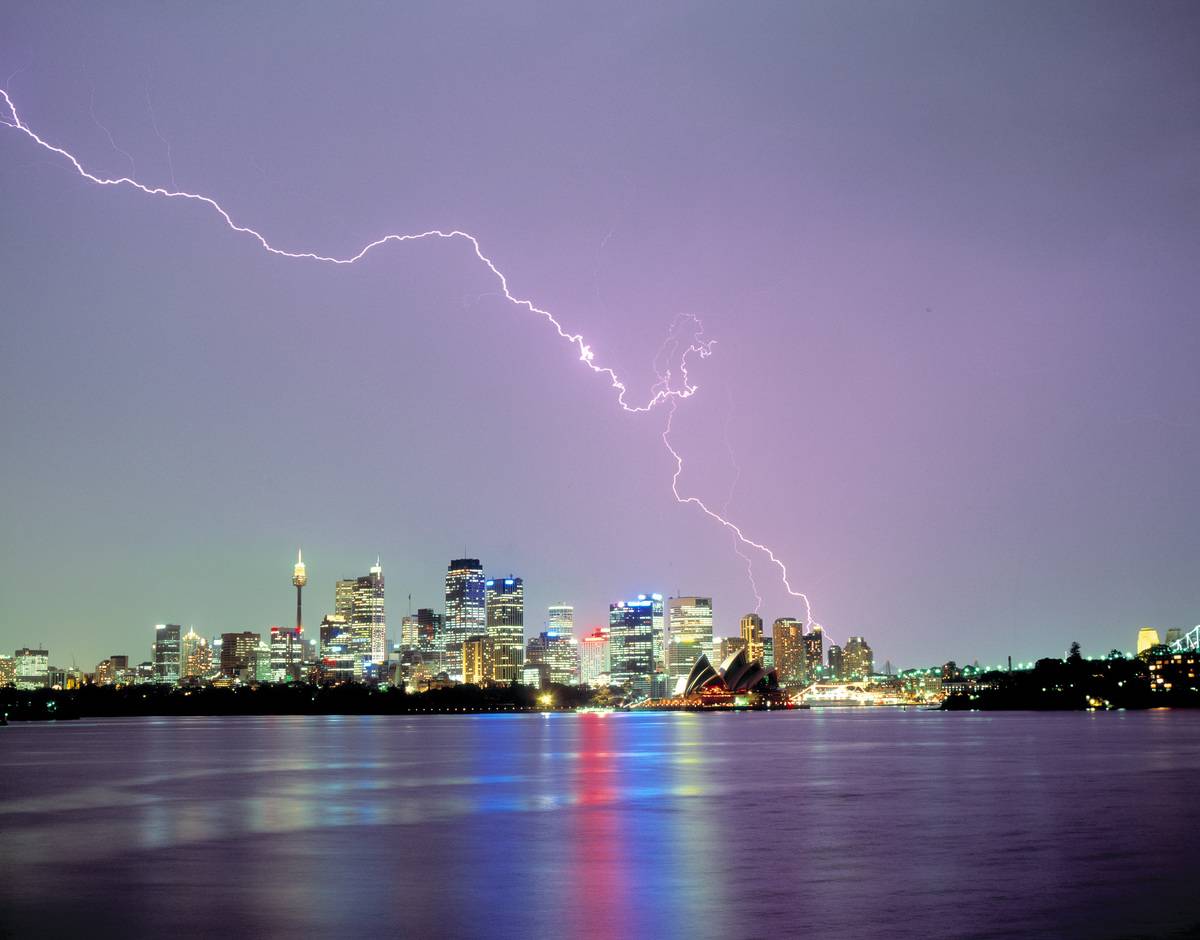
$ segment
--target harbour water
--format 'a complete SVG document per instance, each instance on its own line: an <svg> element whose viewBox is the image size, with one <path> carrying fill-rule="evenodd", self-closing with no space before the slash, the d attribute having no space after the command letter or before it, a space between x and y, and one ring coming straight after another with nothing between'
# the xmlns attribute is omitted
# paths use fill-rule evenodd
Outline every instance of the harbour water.
<svg viewBox="0 0 1200 940"><path fill-rule="evenodd" d="M1121 937L1174 935L1200 926L1195 880L1200 857L1200 712L958 713L859 708L777 713L127 719L9 725L0 732L0 935L197 936L218 933L261 936L386 935L417 937Z"/></svg>

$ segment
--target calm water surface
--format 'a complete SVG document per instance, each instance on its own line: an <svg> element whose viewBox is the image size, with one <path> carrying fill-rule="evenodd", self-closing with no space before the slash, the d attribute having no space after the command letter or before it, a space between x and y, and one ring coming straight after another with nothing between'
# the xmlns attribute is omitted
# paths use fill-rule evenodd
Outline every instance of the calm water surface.
<svg viewBox="0 0 1200 940"><path fill-rule="evenodd" d="M93 936L382 934L421 937L1079 937L1159 936L1200 924L1200 713L974 714L829 709L783 714L703 714L131 719L0 728L0 934L55 937L85 926Z"/></svg>

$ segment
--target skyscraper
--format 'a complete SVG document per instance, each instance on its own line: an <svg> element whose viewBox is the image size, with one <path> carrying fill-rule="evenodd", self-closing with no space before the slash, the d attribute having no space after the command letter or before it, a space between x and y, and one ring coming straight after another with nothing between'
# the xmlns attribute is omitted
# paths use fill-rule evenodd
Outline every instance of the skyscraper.
<svg viewBox="0 0 1200 940"><path fill-rule="evenodd" d="M842 647L835 644L830 644L827 651L827 660L829 677L836 680L840 680L844 678L844 660Z"/></svg>
<svg viewBox="0 0 1200 940"><path fill-rule="evenodd" d="M192 629L181 638L181 655L182 677L189 678L202 678L208 675L212 667L212 651L207 640Z"/></svg>
<svg viewBox="0 0 1200 940"><path fill-rule="evenodd" d="M712 656L713 632L713 620L712 599L708 597L692 596L668 598L668 624L667 671L672 682L679 677L688 675L693 665L702 653Z"/></svg>
<svg viewBox="0 0 1200 940"><path fill-rule="evenodd" d="M485 581L479 559L471 558L453 559L449 564L445 582L445 609L443 638L445 646L445 668L451 679L463 681L462 645L470 636L486 635Z"/></svg>
<svg viewBox="0 0 1200 940"><path fill-rule="evenodd" d="M345 615L335 613L324 618L320 626L320 676L327 681L340 681L353 679L355 675L355 655L352 647L349 623Z"/></svg>
<svg viewBox="0 0 1200 940"><path fill-rule="evenodd" d="M525 661L526 665L533 663L544 663L548 670L548 682L566 685L575 685L579 683L580 667L579 641L570 633L561 633L556 630L548 630L528 641Z"/></svg>
<svg viewBox="0 0 1200 940"><path fill-rule="evenodd" d="M805 682L809 684L818 681L822 674L824 661L823 638L823 629L815 624L808 633L803 636L804 650Z"/></svg>
<svg viewBox="0 0 1200 940"><path fill-rule="evenodd" d="M417 633L417 649L421 656L423 665L432 675L445 669L446 652L443 616L428 608L419 608L416 613Z"/></svg>
<svg viewBox="0 0 1200 940"><path fill-rule="evenodd" d="M841 675L842 679L860 680L870 676L874 669L873 651L862 636L851 636L848 640L842 654L843 667Z"/></svg>
<svg viewBox="0 0 1200 940"><path fill-rule="evenodd" d="M609 682L610 667L609 660L609 628L596 628L592 633L584 637L579 643L580 663L580 683L593 687L606 686Z"/></svg>
<svg viewBox="0 0 1200 940"><path fill-rule="evenodd" d="M573 634L574 626L574 605L559 603L548 606L547 631L559 634Z"/></svg>
<svg viewBox="0 0 1200 940"><path fill-rule="evenodd" d="M803 685L805 672L805 653L803 631L803 621L793 618L777 618L773 624L774 664L780 685L784 687L793 687Z"/></svg>
<svg viewBox="0 0 1200 940"><path fill-rule="evenodd" d="M493 641L493 680L499 684L508 684L521 679L521 671L524 661L524 633L523 622L524 606L523 579L516 577L485 580L487 634Z"/></svg>
<svg viewBox="0 0 1200 940"><path fill-rule="evenodd" d="M741 638L747 650L748 658L752 661L761 661L763 657L763 627L761 617L754 613L747 613L741 620Z"/></svg>
<svg viewBox="0 0 1200 940"><path fill-rule="evenodd" d="M49 686L49 674L48 651L44 649L24 648L15 650L14 657L14 684L16 688L27 690L42 688Z"/></svg>
<svg viewBox="0 0 1200 940"><path fill-rule="evenodd" d="M155 626L154 655L154 677L156 682L173 684L178 682L182 675L181 640L182 633L180 625L170 624L160 624Z"/></svg>
<svg viewBox="0 0 1200 940"><path fill-rule="evenodd" d="M486 635L476 635L468 638L462 645L463 682L483 687L492 682L495 671L495 648L493 639Z"/></svg>
<svg viewBox="0 0 1200 940"><path fill-rule="evenodd" d="M335 591L335 614L344 617L348 627L348 645L355 658L355 679L372 681L383 678L386 667L386 629L384 583L381 565L378 560L366 576L336 581Z"/></svg>
<svg viewBox="0 0 1200 940"><path fill-rule="evenodd" d="M636 695L647 697L655 693L654 678L656 673L655 640L656 634L661 642L661 626L663 619L662 595L639 594L635 600L618 602L610 605L610 646L611 682Z"/></svg>
<svg viewBox="0 0 1200 940"><path fill-rule="evenodd" d="M259 634L249 631L234 633L223 633L221 639L220 669L225 677L254 679L260 638Z"/></svg>
<svg viewBox="0 0 1200 940"><path fill-rule="evenodd" d="M304 646L300 627L291 627L271 626L270 631L270 671L271 681L278 682L298 681L303 675Z"/></svg>

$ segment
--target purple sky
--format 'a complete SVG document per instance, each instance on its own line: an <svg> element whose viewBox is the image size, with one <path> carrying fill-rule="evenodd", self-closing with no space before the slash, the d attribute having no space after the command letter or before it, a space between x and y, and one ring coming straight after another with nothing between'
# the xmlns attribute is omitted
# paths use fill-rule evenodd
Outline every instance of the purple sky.
<svg viewBox="0 0 1200 940"><path fill-rule="evenodd" d="M599 4L361 5L5 4L0 13L0 77L33 128L105 176L135 172L146 183L207 193L281 247L347 255L383 233L459 227L475 233L518 293L551 310L644 398L655 377L650 364L676 314L701 316L716 353L692 370L701 390L678 411L674 441L687 462L680 487L719 508L778 554L834 639L860 633L896 665L1057 655L1075 638L1091 653L1130 648L1139 625L1190 627L1200 619L1200 174L1200 9L1188 3L955 3L936 4ZM146 657L156 621L192 624L206 634L289 622L291 565L299 543L309 564L308 625L332 608L333 583L383 557L391 624L412 604L439 608L446 560L465 553L526 579L528 631L559 598L576 603L579 629L605 621L609 601L644 590L712 594L720 633L731 633L755 599L726 532L670 495L671 459L659 440L666 412L631 417L543 321L497 296L495 283L462 243L389 245L350 269L270 257L203 207L90 184L16 132L0 126L0 518L0 650L45 643L55 663L89 668L111 652ZM763 556L753 556L766 620L801 612Z"/></svg>

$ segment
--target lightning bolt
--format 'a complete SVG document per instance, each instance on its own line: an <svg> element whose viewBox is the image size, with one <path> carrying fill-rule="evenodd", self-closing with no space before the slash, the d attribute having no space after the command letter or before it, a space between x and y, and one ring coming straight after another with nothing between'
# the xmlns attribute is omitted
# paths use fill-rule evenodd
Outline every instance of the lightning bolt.
<svg viewBox="0 0 1200 940"><path fill-rule="evenodd" d="M8 91L0 87L0 95L12 120L0 119L0 124L14 129L45 150L65 159L83 179L100 186L127 187L151 196L200 203L214 211L231 231L252 238L264 251L283 258L351 266L385 244L437 239L463 241L496 279L506 300L546 320L561 338L576 348L579 358L593 373L606 377L623 412L643 414L665 404L668 410L662 442L676 463L671 485L675 499L682 505L693 505L733 534L741 545L760 551L779 569L784 590L804 603L807 623L812 617L807 595L792 588L786 565L765 545L747 537L737 525L713 510L697 497L679 493L679 481L683 471L683 459L669 439L678 402L690 398L699 389L687 372L691 357L708 358L716 341L704 341L701 320L689 314L676 317L664 346L671 346L670 362L678 355L678 380L669 367L659 369L657 356L654 364L659 380L650 390L650 397L641 404L630 404L628 388L613 368L597 364L595 353L582 334L567 331L552 313L511 292L507 277L484 251L476 236L461 230L431 229L420 233L387 234L364 245L357 253L340 257L309 251L293 251L277 247L256 229L236 223L230 213L214 199L204 194L146 185L129 176L109 178L90 173L72 153L44 139L23 121ZM682 322L690 321L694 328L688 346L679 354L685 340L678 335Z"/></svg>

